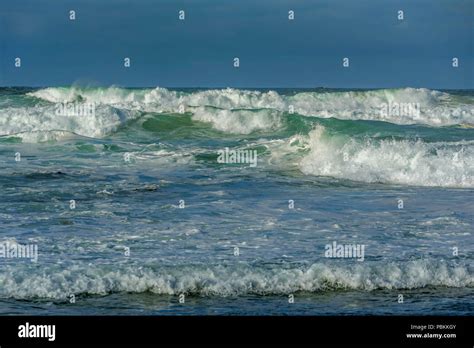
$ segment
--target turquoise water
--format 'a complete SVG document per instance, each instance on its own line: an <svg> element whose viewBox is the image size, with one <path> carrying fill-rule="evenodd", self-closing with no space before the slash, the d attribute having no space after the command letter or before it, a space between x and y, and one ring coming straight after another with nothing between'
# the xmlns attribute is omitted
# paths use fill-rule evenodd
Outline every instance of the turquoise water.
<svg viewBox="0 0 474 348"><path fill-rule="evenodd" d="M0 314L275 314L282 315L353 314L473 314L474 283L473 246L474 142L474 93L470 91L434 91L426 89L367 90L171 90L160 88L139 89L66 87L60 88L0 90L0 188L0 243L38 246L38 260L0 257ZM248 163L219 163L219 150L255 150L258 159L256 167ZM353 257L329 258L324 252L333 242L344 245L364 245L363 261Z"/></svg>

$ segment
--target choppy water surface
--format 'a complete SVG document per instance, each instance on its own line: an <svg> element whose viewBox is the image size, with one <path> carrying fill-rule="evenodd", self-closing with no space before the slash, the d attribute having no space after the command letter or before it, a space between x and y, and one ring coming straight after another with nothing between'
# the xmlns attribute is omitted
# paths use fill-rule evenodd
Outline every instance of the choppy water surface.
<svg viewBox="0 0 474 348"><path fill-rule="evenodd" d="M412 89L358 91L324 90L303 91L191 90L96 88L1 89L0 95L0 227L0 241L5 245L37 245L39 260L0 257L0 313L5 314L320 314L473 314L474 285L473 242L474 206L474 93L467 91L439 91ZM256 167L246 163L218 163L219 150L256 150L258 161ZM325 258L326 246L334 244L364 246L364 257ZM185 304L178 303L179 294L186 294ZM404 304L398 303L398 294L404 294ZM295 295L295 303L288 303L289 294ZM68 303L73 293L77 303Z"/></svg>

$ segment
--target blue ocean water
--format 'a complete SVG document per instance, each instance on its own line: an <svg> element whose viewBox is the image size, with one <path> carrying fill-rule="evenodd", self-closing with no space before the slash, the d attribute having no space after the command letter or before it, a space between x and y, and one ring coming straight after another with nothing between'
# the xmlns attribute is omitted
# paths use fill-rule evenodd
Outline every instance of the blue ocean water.
<svg viewBox="0 0 474 348"><path fill-rule="evenodd" d="M438 91L410 88L386 90L270 90L204 89L190 90L63 87L38 89L1 89L0 94L0 226L0 244L12 250L23 245L37 246L38 258L3 257L0 247L0 314L212 314L235 315L473 314L474 287L473 241L474 207L474 93L470 91ZM337 253L337 246L357 247L358 254ZM256 162L249 161L249 154L256 154Z"/></svg>

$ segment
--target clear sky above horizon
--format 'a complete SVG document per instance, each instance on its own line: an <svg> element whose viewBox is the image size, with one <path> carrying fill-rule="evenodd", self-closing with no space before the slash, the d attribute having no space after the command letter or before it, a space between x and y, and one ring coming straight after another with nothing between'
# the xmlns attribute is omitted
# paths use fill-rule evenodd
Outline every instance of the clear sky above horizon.
<svg viewBox="0 0 474 348"><path fill-rule="evenodd" d="M444 89L474 89L474 1L470 0L256 0L137 0L133 1L121 0L1 0L0 6L0 86L61 86L74 84L95 85L186 87L271 87L387 88L411 86ZM350 66L344 69L342 62L343 57L350 58ZM76 21L69 20L69 10L76 10ZM459 68L452 68L452 57L459 58ZM132 59L130 68L124 68L124 57ZM178 10L185 10L185 21L178 19ZM296 12L293 22L288 19L288 10ZM21 69L14 66L16 56L21 58ZM233 67L235 56L240 59L240 68ZM398 10L404 11L404 20L398 20Z"/></svg>

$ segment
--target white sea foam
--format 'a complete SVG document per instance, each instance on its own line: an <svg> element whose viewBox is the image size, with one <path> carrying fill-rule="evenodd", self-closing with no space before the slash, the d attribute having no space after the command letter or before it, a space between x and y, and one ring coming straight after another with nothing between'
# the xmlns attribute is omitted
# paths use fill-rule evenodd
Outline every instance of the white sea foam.
<svg viewBox="0 0 474 348"><path fill-rule="evenodd" d="M12 107L1 109L0 126L0 135L12 135L17 134L27 142L33 142L57 139L66 137L72 133L89 137L100 138L114 131L121 125L138 116L138 113L131 111L118 109L107 105L102 105L96 109L96 113L77 116L64 116L56 114L54 105L48 106L40 106L25 108Z"/></svg>
<svg viewBox="0 0 474 348"><path fill-rule="evenodd" d="M470 141L451 143L427 143L420 140L416 141L404 140L376 140L372 139L358 140L343 137L329 136L323 126L317 126L309 135L310 152L300 161L300 168L303 173L320 176L326 176L370 183L375 182L423 186L460 187L474 187L474 142Z"/></svg>
<svg viewBox="0 0 474 348"><path fill-rule="evenodd" d="M345 264L329 263L317 263L307 267L285 268L277 266L270 267L246 266L187 266L157 269L143 267L123 266L106 267L95 265L77 265L64 269L49 268L34 272L27 269L4 267L0 273L0 297L23 299L40 298L65 299L71 294L105 295L118 292L129 292L136 293L149 292L157 294L174 295L185 293L212 296L289 294L300 291L310 292L329 291L340 289L353 289L369 291L377 289L414 289L429 286L440 287L474 287L474 275L467 265L455 265L440 261L428 260L415 260L417 261Z"/></svg>
<svg viewBox="0 0 474 348"><path fill-rule="evenodd" d="M192 119L198 121L211 123L213 128L227 133L244 134L248 134L257 131L265 130L267 131L276 129L281 126L281 113L274 110L244 110L234 111L212 108L199 107L193 110L193 114Z"/></svg>

